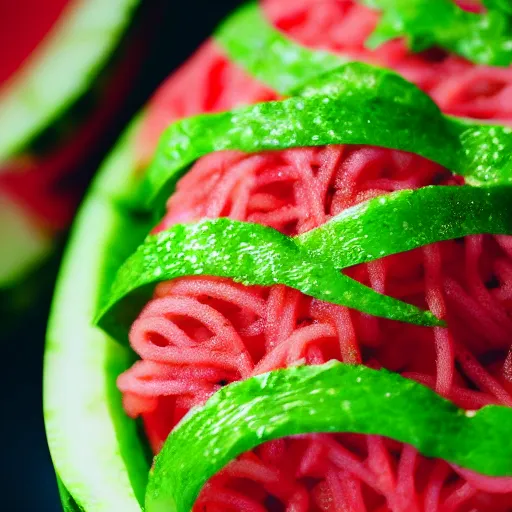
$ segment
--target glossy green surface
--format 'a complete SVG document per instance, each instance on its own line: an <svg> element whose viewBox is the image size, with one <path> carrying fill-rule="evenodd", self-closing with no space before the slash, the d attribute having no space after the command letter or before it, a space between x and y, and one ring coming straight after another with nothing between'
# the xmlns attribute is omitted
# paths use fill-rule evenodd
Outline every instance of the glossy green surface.
<svg viewBox="0 0 512 512"><path fill-rule="evenodd" d="M339 303L381 316L432 325L436 318L414 307L378 294L341 274L337 269L441 240L480 232L509 233L512 221L509 188L502 185L512 183L512 138L510 129L454 120L442 115L432 101L414 86L392 73L362 64L350 64L319 77L320 72L336 66L332 55L287 48L288 40L267 32L268 40L253 55L241 46L262 80L269 77L280 91L295 89L300 96L221 114L200 116L173 124L164 135L154 161L140 188L132 154L133 142L130 135L109 162L82 209L61 276L49 329L45 374L45 415L52 456L62 481L63 496L69 510L141 512L148 468L134 423L125 416L114 380L134 361L132 352L92 325L99 304L103 305L102 325L119 341L126 339L127 328L150 297L157 282L186 275L221 275L246 284L270 285L281 282L326 301ZM202 485L233 457L265 441L294 433L348 431L386 435L411 444L428 456L436 456L489 475L511 475L512 454L506 441L512 428L510 410L494 406L466 414L421 385L386 372L333 364L318 368L291 369L230 386L213 397L206 407L191 414L169 438L147 488L147 512L189 512ZM182 175L195 160L215 150L238 149L248 152L327 144L369 144L415 152L442 164L474 185L499 185L491 188L435 187L397 193L362 204L307 235L291 239L269 228L222 219L187 226L181 225L147 239L134 254L135 248L151 227L151 220L137 215L139 205L153 213L161 207ZM259 63L269 41L274 49L262 69ZM255 25L248 34L255 41L264 27ZM139 191L136 209L130 199ZM318 76L310 86L303 87L304 82Z"/></svg>
<svg viewBox="0 0 512 512"><path fill-rule="evenodd" d="M116 338L126 339L127 330L151 295L155 284L162 281L190 275L211 275L228 277L247 285L261 285L286 284L318 299L351 307L366 313L424 325L431 322L403 303L380 295L335 271L440 241L476 234L512 234L512 186L480 188L468 186L432 186L415 190L400 191L362 203L345 211L321 226L295 238L289 238L270 228L223 218L186 225L177 225L159 234L149 236L118 272L112 290L106 290L99 324Z"/></svg>
<svg viewBox="0 0 512 512"><path fill-rule="evenodd" d="M439 321L429 312L425 312L413 306L378 293L341 273L323 259L314 259L290 238L269 227L223 218L191 224L178 224L163 232L148 236L146 240L119 270L111 290L105 294L105 305L101 310L98 324L118 340L125 339L130 325L151 297L156 283L185 276L202 275L229 277L245 285L256 285L269 286L277 284L287 285L315 298L357 309L372 315L423 325L439 325Z"/></svg>
<svg viewBox="0 0 512 512"><path fill-rule="evenodd" d="M162 136L155 156L141 184L139 203L145 210L160 212L179 178L197 159L211 152L223 150L237 150L252 152L334 144L366 144L411 152L432 160L465 177L467 182L474 185L480 185L512 183L512 129L455 120L444 116L430 98L415 86L394 73L361 63L350 63L320 77L300 91L300 95L282 101L262 103L223 113L201 115L179 121L169 126Z"/></svg>
<svg viewBox="0 0 512 512"><path fill-rule="evenodd" d="M344 62L349 61L337 55L322 51L313 51L292 41L279 31L272 27L256 2L249 2L230 15L219 27L214 36L231 60L239 65L251 75L281 93L288 93L318 75L338 67Z"/></svg>
<svg viewBox="0 0 512 512"><path fill-rule="evenodd" d="M425 456L442 458L452 463L485 474L499 476L512 475L512 444L509 440L512 429L512 408L489 405L478 411L463 411L428 388L392 372L332 362L321 366L305 366L276 371L229 385L216 393L202 408L192 411L171 433L156 460L149 479L146 497L146 512L189 512L203 485L231 460L265 442L285 436L310 433L352 432L385 436L414 446Z"/></svg>

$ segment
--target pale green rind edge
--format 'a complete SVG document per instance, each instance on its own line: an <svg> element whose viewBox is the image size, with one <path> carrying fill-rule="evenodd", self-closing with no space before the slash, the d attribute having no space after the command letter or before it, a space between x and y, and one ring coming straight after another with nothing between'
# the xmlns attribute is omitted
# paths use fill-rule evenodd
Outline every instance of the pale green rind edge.
<svg viewBox="0 0 512 512"><path fill-rule="evenodd" d="M104 66L122 37L140 0L74 0L68 6L48 36L31 56L23 67L0 91L0 162L23 148L35 135L51 123L87 90L90 83L97 76Z"/></svg>
<svg viewBox="0 0 512 512"><path fill-rule="evenodd" d="M133 157L133 136L136 125L132 124L131 129L125 135L102 169L77 218L61 270L51 313L46 342L44 377L44 412L48 443L57 474L77 505L89 512L140 512L149 469L135 423L125 415L116 385L116 377L133 363L133 355L130 349L119 345L91 323L98 297L111 264L112 251L102 251L128 220L116 203L115 197L119 190L126 188L135 171Z"/></svg>

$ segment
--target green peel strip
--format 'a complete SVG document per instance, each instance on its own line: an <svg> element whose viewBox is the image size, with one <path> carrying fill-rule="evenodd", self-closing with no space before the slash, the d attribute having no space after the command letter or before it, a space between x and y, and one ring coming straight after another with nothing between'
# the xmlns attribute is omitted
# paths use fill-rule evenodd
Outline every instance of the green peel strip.
<svg viewBox="0 0 512 512"><path fill-rule="evenodd" d="M414 446L425 456L442 458L459 466L492 476L512 476L512 445L509 441L512 428L512 408L489 405L480 410L466 412L438 395L431 389L391 372L333 362L320 366L306 366L280 370L229 385L216 393L203 407L190 413L170 435L156 459L148 484L146 495L146 512L189 512L201 489L209 479L236 457L270 440L297 434L347 432L384 436Z"/></svg>
<svg viewBox="0 0 512 512"><path fill-rule="evenodd" d="M423 311L411 305L381 294L340 273L337 269L323 261L315 261L290 238L269 227L223 218L188 225L178 224L167 230L149 237L123 265L118 272L105 306L100 314L98 324L117 339L126 339L128 328L152 295L155 283L185 276L206 275L231 278L245 285L271 286L277 284L287 285L315 298L353 308L376 316L429 326L442 324L432 313Z"/></svg>
<svg viewBox="0 0 512 512"><path fill-rule="evenodd" d="M226 52L231 60L242 66L248 73L282 94L286 94L321 74L338 67L349 60L325 51L314 51L295 43L270 25L256 2L250 2L237 10L225 20L217 30L214 36Z"/></svg>
<svg viewBox="0 0 512 512"><path fill-rule="evenodd" d="M435 242L481 233L498 234L512 234L512 187L475 188L468 186L433 186L411 191L402 191L368 201L348 210L321 226L295 238L290 238L271 228L224 218L187 225L177 225L159 234L149 236L118 272L100 318L100 325L110 333L126 338L126 329L150 297L156 282L192 275L211 275L231 278L246 285L265 285L284 284L319 299L353 308L369 314L422 325L434 325L435 318L401 301L381 295L338 272L339 269L406 251Z"/></svg>
<svg viewBox="0 0 512 512"><path fill-rule="evenodd" d="M463 177L471 185L491 185L512 183L512 132L510 128L461 122L444 116L430 98L415 86L393 73L361 63L350 63L318 79L315 83L302 90L301 95L281 101L263 103L225 113L202 115L183 120L171 125L162 136L154 159L143 179L139 201L141 207L151 211L163 206L175 187L176 182L191 164L204 155L221 150L239 150L251 153L261 151L336 144L364 144L406 151L417 154L440 164Z"/></svg>
<svg viewBox="0 0 512 512"><path fill-rule="evenodd" d="M366 43L372 49L390 39L405 37L413 51L419 51L436 45L455 52L476 63L501 66L509 66L512 62L512 10L506 0L501 7L498 0L494 1L487 14L468 13L454 5L452 0L362 0L367 6L384 11L377 29ZM215 38L231 60L238 64L251 75L283 94L289 93L312 78L335 68L352 59L322 51L309 49L291 40L271 25L257 3L251 2L236 11L216 31Z"/></svg>
<svg viewBox="0 0 512 512"><path fill-rule="evenodd" d="M506 186L479 188L468 186L431 186L413 190L407 190L396 192L362 203L345 211L320 227L297 237L295 242L309 251L314 258L328 259L335 267L340 269L377 259L382 257L407 251L436 242L453 239L475 234L512 234L512 187Z"/></svg>

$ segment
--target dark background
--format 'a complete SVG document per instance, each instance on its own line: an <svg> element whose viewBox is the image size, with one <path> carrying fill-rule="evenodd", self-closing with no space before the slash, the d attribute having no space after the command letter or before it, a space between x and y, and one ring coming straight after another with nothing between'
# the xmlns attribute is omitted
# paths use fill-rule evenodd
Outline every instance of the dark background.
<svg viewBox="0 0 512 512"><path fill-rule="evenodd" d="M3 410L1 418L3 446L1 453L0 489L0 509L11 512L27 512L32 511L57 512L62 510L58 497L54 475L46 443L42 413L42 370L45 328L51 299L53 279L58 268L58 255L44 267L45 292L38 298L36 306L16 322L17 326L3 329L0 346L2 351L2 370L0 374L0 388L3 394L1 405ZM145 68L141 74L142 80L138 85L118 123L116 132L144 102L155 88L169 73L186 60L202 41L210 35L220 20L235 7L241 4L241 0L189 0L185 1L165 0L167 4L162 32L150 58L146 60ZM104 146L109 146L117 134L112 132Z"/></svg>

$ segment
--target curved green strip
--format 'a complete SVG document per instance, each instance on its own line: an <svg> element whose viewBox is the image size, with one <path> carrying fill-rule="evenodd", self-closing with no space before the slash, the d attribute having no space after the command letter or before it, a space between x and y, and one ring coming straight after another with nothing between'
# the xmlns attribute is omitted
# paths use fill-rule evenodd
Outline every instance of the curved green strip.
<svg viewBox="0 0 512 512"><path fill-rule="evenodd" d="M256 2L250 2L238 9L219 26L214 36L228 54L229 58L241 66L251 75L281 93L286 94L320 74L338 67L349 60L324 51L313 51L292 41L269 24L260 8Z"/></svg>
<svg viewBox="0 0 512 512"><path fill-rule="evenodd" d="M436 242L476 234L512 234L512 186L478 188L467 186L431 186L415 190L400 191L362 203L342 213L323 225L295 238L289 238L270 228L223 218L190 225L176 225L169 230L149 237L118 273L112 290L105 294L105 305L100 316L100 325L114 336L126 338L127 328L152 295L154 283L188 275L211 275L229 277L245 284L271 285L277 283L285 284L320 299L354 308L367 313L405 321L425 321L399 302L384 304L390 299L370 294L369 290L335 271ZM393 306L400 308L395 311L387 310Z"/></svg>
<svg viewBox="0 0 512 512"><path fill-rule="evenodd" d="M510 66L512 62L512 20L510 7L501 2L494 0L487 2L488 8L486 13L478 14L465 11L456 5L453 0L360 0L367 6L382 11L382 16L375 30L368 40L367 45L373 49L392 39L404 37L412 51L417 52L436 46L443 48L461 56L477 64L496 66Z"/></svg>
<svg viewBox="0 0 512 512"><path fill-rule="evenodd" d="M294 240L269 227L223 218L188 225L178 224L165 231L147 237L145 241L119 270L111 290L105 296L105 304L100 313L98 324L117 339L127 339L128 328L152 295L155 283L184 276L207 275L231 278L245 285L271 286L277 284L287 285L315 298L357 309L368 314L423 325L442 325L436 317L411 305L381 294L342 274L323 260L319 262L300 249Z"/></svg>
<svg viewBox="0 0 512 512"><path fill-rule="evenodd" d="M295 242L308 251L312 257L329 261L337 268L341 269L443 240L448 240L475 234L512 234L512 186L503 186L480 188L468 186L430 186L414 190L406 190L392 193L360 204L343 212L322 226L297 237Z"/></svg>
<svg viewBox="0 0 512 512"><path fill-rule="evenodd" d="M120 40L140 0L73 0L52 30L23 67L0 93L0 161L9 157L22 148L38 133L52 122L85 93L91 82L103 68Z"/></svg>
<svg viewBox="0 0 512 512"><path fill-rule="evenodd" d="M489 0L491 11L484 15L468 13L455 6L451 0L362 0L370 7L384 10L383 16L376 31L368 41L369 46L374 47L389 39L405 36L413 51L419 51L434 45L442 46L480 64L507 66L512 63L512 40L511 9L506 0ZM287 94L316 76L351 60L347 57L305 47L287 37L269 23L257 3L251 2L240 8L223 22L216 32L215 37L230 59L239 65L257 79L283 94Z"/></svg>
<svg viewBox="0 0 512 512"><path fill-rule="evenodd" d="M148 225L139 225L117 202L117 197L130 186L136 171L132 153L134 145L134 125L107 162L95 182L78 216L57 284L46 341L44 377L44 414L49 447L56 471L77 507L88 512L140 512L149 468L134 422L127 417L122 407L120 393L116 387L116 379L120 373L131 366L134 356L128 348L122 346L92 325L91 321L103 288L109 287L112 274L148 231ZM123 237L123 244L117 243L120 233ZM133 235L133 241L127 240L126 233Z"/></svg>
<svg viewBox="0 0 512 512"><path fill-rule="evenodd" d="M189 512L203 485L216 473L237 456L265 442L285 436L322 432L349 432L385 436L414 446L425 456L442 458L465 468L493 476L512 475L512 444L509 440L512 429L512 408L489 405L478 411L465 412L422 385L391 372L332 362L321 366L305 366L276 371L229 385L216 393L203 407L192 412L171 433L156 460L149 481L146 496L146 512Z"/></svg>
<svg viewBox="0 0 512 512"><path fill-rule="evenodd" d="M468 183L477 185L488 184L512 183L512 130L508 128L458 121L444 116L430 98L415 86L392 72L360 63L351 63L318 78L316 82L303 89L300 95L281 101L263 103L223 113L201 115L173 123L162 135L156 154L142 182L139 203L150 212L165 204L178 179L195 160L211 152L223 150L238 150L249 152L335 144L366 144L411 152L432 160L465 177Z"/></svg>

